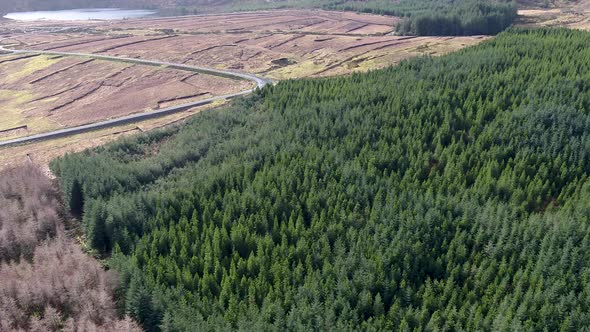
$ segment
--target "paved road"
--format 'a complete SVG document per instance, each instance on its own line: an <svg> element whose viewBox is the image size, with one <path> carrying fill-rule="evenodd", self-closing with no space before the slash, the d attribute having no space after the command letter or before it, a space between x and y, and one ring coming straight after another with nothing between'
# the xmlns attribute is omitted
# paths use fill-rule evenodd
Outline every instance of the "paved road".
<svg viewBox="0 0 590 332"><path fill-rule="evenodd" d="M86 132L131 123L162 116L186 110L198 106L206 105L219 100L224 100L248 94L256 89L250 89L242 92L220 96L185 104L127 116L80 126L68 128L14 139L0 142L0 147L3 147L27 143L34 141L47 140ZM120 57L91 54L47 51L29 50L14 50L5 48L0 45L0 52L4 51L14 54L36 54L86 57L100 60L115 61L120 61L137 64L156 66L165 66L176 69L199 72L201 73L232 78L249 80L255 82L258 88L262 88L268 84L272 83L272 81L255 75L239 72L224 70L166 62Z"/></svg>

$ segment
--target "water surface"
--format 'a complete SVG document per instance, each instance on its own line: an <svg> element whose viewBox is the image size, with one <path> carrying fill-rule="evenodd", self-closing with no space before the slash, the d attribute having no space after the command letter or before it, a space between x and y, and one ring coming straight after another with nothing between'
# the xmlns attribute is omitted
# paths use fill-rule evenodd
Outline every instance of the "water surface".
<svg viewBox="0 0 590 332"><path fill-rule="evenodd" d="M144 10L131 10L112 8L99 8L97 9L80 9L51 11L42 11L20 12L10 13L4 16L4 18L22 21L47 20L56 20L60 21L77 20L116 20L128 18L138 18L156 14L156 11Z"/></svg>

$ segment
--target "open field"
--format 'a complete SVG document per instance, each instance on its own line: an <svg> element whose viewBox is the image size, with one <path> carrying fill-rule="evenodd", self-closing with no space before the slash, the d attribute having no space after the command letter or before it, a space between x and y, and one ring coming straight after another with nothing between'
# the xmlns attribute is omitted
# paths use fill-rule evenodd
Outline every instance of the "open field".
<svg viewBox="0 0 590 332"><path fill-rule="evenodd" d="M568 2L559 2L549 8L538 8L532 7L519 10L520 21L518 25L523 26L536 26L559 27L564 27L583 30L590 30L590 0L583 0L582 1Z"/></svg>
<svg viewBox="0 0 590 332"><path fill-rule="evenodd" d="M485 37L401 37L392 34L397 18L384 16L322 11L296 10L282 10L234 14L141 19L115 22L79 22L66 26L58 23L44 22L44 28L62 32L14 34L6 43L17 43L29 49L49 50L69 52L84 52L150 59L237 70L266 75L271 78L280 79L334 75L380 68L394 64L405 58L424 54L435 55L444 54L462 47L477 43ZM36 31L34 25L21 23L12 25L13 31Z"/></svg>
<svg viewBox="0 0 590 332"><path fill-rule="evenodd" d="M45 141L35 142L30 144L14 146L5 148L0 148L0 169L10 166L20 165L27 162L32 162L43 167L45 171L49 174L48 163L53 159L67 153L79 152L85 149L98 146L112 141L118 138L142 132L151 130L182 121L191 116L199 112L211 109L223 105L223 102L212 104L195 108L179 113L166 116L159 118L142 121L137 123L99 130L67 137Z"/></svg>
<svg viewBox="0 0 590 332"><path fill-rule="evenodd" d="M0 127L0 136L1 140L57 129L70 127L122 116L150 109L157 109L183 103L244 90L251 87L251 83L179 70L82 58L21 55L3 56L0 62L0 74L3 78L0 93L0 106L3 112Z"/></svg>
<svg viewBox="0 0 590 332"><path fill-rule="evenodd" d="M253 73L276 79L331 76L386 67L407 58L422 55L440 55L480 42L488 37L403 37L392 34L397 19L392 17L336 12L300 10L282 10L235 14L142 19L105 22L99 21L77 22L22 22L0 21L0 44L16 49L29 49L60 52L75 52L163 61ZM234 80L161 67L153 67L85 58L19 54L0 56L0 107L1 111L0 141L126 115L239 91L251 87L250 82ZM67 151L93 146L134 131L133 125L58 140L21 146L2 151L0 166L25 157L43 163ZM153 125L160 126L191 114L187 113L143 122L147 130Z"/></svg>

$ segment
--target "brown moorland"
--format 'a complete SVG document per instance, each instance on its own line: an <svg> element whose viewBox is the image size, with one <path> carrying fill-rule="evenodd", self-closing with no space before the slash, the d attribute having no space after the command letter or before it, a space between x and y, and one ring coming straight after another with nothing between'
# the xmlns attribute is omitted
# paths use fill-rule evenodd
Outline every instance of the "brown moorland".
<svg viewBox="0 0 590 332"><path fill-rule="evenodd" d="M385 16L315 10L281 10L271 11L164 18L153 18L104 22L75 22L65 26L61 23L44 22L45 29L53 29L53 33L13 34L11 39L4 41L31 49L48 50L64 52L82 52L140 58L239 70L266 75L271 78L280 79L335 75L380 68L394 64L405 58L420 55L440 55L465 46L476 44L486 37L481 36L467 37L419 37L397 36L393 33L397 18ZM16 31L36 28L29 23L15 23L11 28Z"/></svg>
<svg viewBox="0 0 590 332"><path fill-rule="evenodd" d="M156 109L206 98L221 94L227 94L251 88L252 84L246 81L241 81L166 68L73 57L57 57L42 55L18 55L6 56L0 60L0 75L2 83L0 90L0 107L2 111L2 120L0 124L0 140L23 136L46 131L86 124L148 110Z"/></svg>
<svg viewBox="0 0 590 332"><path fill-rule="evenodd" d="M539 7L537 2L533 2L529 4L522 2L521 8L518 13L520 17L518 24L520 26L536 26L559 27L563 27L584 30L590 30L590 0L569 1L561 0L553 3L548 8Z"/></svg>
<svg viewBox="0 0 590 332"><path fill-rule="evenodd" d="M277 80L295 78L338 75L381 68L395 64L406 58L423 55L440 55L483 41L487 36L461 37L410 37L393 35L396 17L316 10L278 10L227 14L107 21L54 22L50 21L30 22L0 21L0 44L13 48L88 53L155 60L256 73ZM2 55L0 60L0 108L3 112L0 127L0 140L122 116L128 114L246 89L250 83L171 69L95 60L87 58L21 55ZM5 165L31 158L42 162L71 150L102 144L123 132L135 131L128 126L100 132L116 133L96 140L97 134L61 139L60 149L36 149L51 142L37 143L5 149L11 155L0 158ZM196 111L165 118L175 121ZM142 124L148 129L153 127L148 120ZM161 119L152 123L164 125Z"/></svg>

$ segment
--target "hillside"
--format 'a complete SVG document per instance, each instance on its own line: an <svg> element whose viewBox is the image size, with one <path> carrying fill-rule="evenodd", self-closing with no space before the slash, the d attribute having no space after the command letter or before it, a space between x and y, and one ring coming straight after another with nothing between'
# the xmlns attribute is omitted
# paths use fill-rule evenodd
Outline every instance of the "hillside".
<svg viewBox="0 0 590 332"><path fill-rule="evenodd" d="M279 0L275 1L257 0L244 1L232 0L104 0L97 1L81 0L68 1L56 0L49 1L29 0L16 3L12 1L0 0L0 12L15 11L99 7L140 8L159 9L162 15L180 15L215 12L224 12L286 8L318 8L390 15L405 18L397 27L397 33L405 35L486 35L496 34L510 26L517 16L516 3L510 0L418 0L374 0L360 1L348 0L344 1L328 0L313 1L303 0Z"/></svg>
<svg viewBox="0 0 590 332"><path fill-rule="evenodd" d="M288 330L581 330L588 327L590 230L589 223L590 117L588 33L561 29L504 31L497 38L447 56L406 61L396 67L347 77L286 81L240 101L229 108L197 114L188 124L144 134L79 154L68 155L52 163L71 211L82 215L90 244L109 258L109 265L121 273L123 290L118 300L148 331L201 329Z"/></svg>
<svg viewBox="0 0 590 332"><path fill-rule="evenodd" d="M173 8L180 5L178 0L20 0L16 1L12 0L0 0L0 12L24 11L37 10L55 10L81 8L107 8L111 7L118 8ZM191 0L192 3L197 5L206 4L211 1L203 0ZM213 2L217 3L223 3L223 0Z"/></svg>

